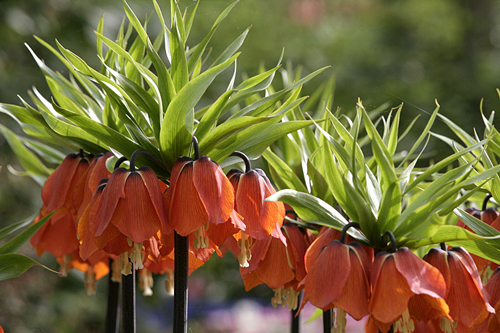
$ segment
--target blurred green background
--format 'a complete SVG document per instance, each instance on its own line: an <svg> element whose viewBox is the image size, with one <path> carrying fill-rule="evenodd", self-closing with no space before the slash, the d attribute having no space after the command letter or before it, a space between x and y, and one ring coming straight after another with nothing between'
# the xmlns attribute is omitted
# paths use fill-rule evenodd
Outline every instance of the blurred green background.
<svg viewBox="0 0 500 333"><path fill-rule="evenodd" d="M369 111L387 102L392 107L404 102L403 122L407 124L416 116L421 115L420 127L416 127L415 137L425 123L438 100L443 114L471 133L475 127L480 133L483 129L478 105L484 97L484 109L487 114L500 105L496 89L500 87L500 1L434 0L242 0L225 20L212 40L213 56L217 56L225 47L248 27L252 26L238 61L239 75L256 75L260 66L273 67L277 62L284 47L284 60L295 66L302 65L306 73L327 65L333 67L305 86L304 93L311 94L316 87L333 75L335 80L333 108L348 112L353 109L359 96ZM114 38L124 15L121 2L116 0L1 0L0 5L0 102L20 104L17 94L28 100L27 91L33 87L49 98L48 89L42 74L24 44L28 44L49 67L67 74L61 63L34 39L35 34L55 46L54 38L97 68L100 63L96 55L94 30L101 16L105 12L105 35ZM19 279L0 282L0 324L14 332L98 332L102 326L103 300L106 283L100 283L97 297L86 297L81 276L75 273L65 280L35 267ZM20 220L36 212L41 204L39 186L29 179L14 175L7 169L21 170L4 138L0 137L0 227ZM243 297L243 288L233 259L212 260L192 279L201 286L201 299L205 301L215 298L219 306ZM231 1L201 0L189 45L195 45L203 38L219 14ZM148 300L138 297L143 309L167 309L169 300L162 288L160 279L154 297ZM154 11L150 0L129 0L130 6L142 18ZM256 299L271 298L271 292L264 286L249 294ZM0 113L0 122L19 133L17 123ZM431 148L437 160L445 148L439 143L432 143ZM433 129L448 136L449 131L438 121ZM51 267L57 267L55 261L47 255L41 259ZM181 8L194 7L195 1L180 1ZM213 332L248 332L239 329L215 330ZM168 11L168 1L158 0L164 11ZM157 21L153 20L149 31L158 31ZM204 328L196 327L195 332L211 331L206 324ZM149 331L157 329L154 319ZM28 245L23 251L34 254ZM139 325L145 325L144 320L139 317Z"/></svg>

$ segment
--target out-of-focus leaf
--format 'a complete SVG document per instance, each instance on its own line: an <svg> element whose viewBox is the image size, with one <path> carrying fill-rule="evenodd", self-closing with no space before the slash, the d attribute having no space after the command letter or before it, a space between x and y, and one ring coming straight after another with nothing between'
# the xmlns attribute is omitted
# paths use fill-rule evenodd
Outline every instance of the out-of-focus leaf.
<svg viewBox="0 0 500 333"><path fill-rule="evenodd" d="M35 214L22 221L12 224L2 229L0 229L0 240L9 235L15 232L20 229L24 228L26 226L31 224L38 214Z"/></svg>
<svg viewBox="0 0 500 333"><path fill-rule="evenodd" d="M0 125L0 132L2 132L9 145L13 151L16 155L23 168L31 174L38 176L48 177L52 172L40 161L38 157L27 148L17 136L16 134L4 126Z"/></svg>
<svg viewBox="0 0 500 333"><path fill-rule="evenodd" d="M18 254L0 254L0 281L12 278L18 277L30 268L34 266L39 266L48 270L54 273L58 274L58 272L51 269L45 266L26 256Z"/></svg>
<svg viewBox="0 0 500 333"><path fill-rule="evenodd" d="M52 212L46 216L39 221L32 225L24 231L12 239L2 246L0 248L0 254L9 254L17 252L43 225L52 215L54 213Z"/></svg>

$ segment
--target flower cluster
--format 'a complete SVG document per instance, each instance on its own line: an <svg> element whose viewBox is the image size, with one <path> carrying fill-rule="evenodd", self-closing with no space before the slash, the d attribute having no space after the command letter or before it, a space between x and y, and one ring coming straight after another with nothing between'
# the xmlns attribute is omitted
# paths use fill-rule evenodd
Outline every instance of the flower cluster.
<svg viewBox="0 0 500 333"><path fill-rule="evenodd" d="M72 267L82 270L89 276L88 292L95 292L95 281L108 273L109 258L113 260L112 268L116 280L120 280L121 274L128 275L135 269L140 269L141 285L146 294L150 294L152 282L151 273L165 273L170 276L174 265L174 232L189 239L189 267L191 272L205 263L214 252L221 254L218 248L229 239L240 244L247 259L240 260L241 266L251 257L249 243L266 242L273 238L286 245L285 237L280 230L285 214L283 203L265 202L265 198L275 192L262 170L250 170L244 173L233 170L226 176L219 165L206 156L180 157L173 166L168 184L160 180L150 167L135 168L135 160L139 154L149 154L144 151L137 151L132 155L128 168L121 166L126 159L122 158L117 161L112 172L108 171L106 163L113 153L92 156L81 154L69 154L46 182L42 192L44 204L39 217L55 211L46 224L32 237L31 242L40 254L47 250L61 261L61 271L65 272ZM243 154L238 153L248 165L248 160Z"/></svg>

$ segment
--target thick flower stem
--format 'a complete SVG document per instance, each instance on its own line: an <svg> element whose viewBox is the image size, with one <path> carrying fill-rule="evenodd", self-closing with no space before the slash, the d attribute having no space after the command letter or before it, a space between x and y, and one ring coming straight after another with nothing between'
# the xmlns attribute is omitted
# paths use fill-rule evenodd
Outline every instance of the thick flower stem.
<svg viewBox="0 0 500 333"><path fill-rule="evenodd" d="M111 270L108 276L108 285L107 308L105 324L105 333L116 333L118 330L119 297L120 287L120 283L112 280L112 275ZM109 267L111 268L113 259L109 259Z"/></svg>
<svg viewBox="0 0 500 333"><path fill-rule="evenodd" d="M292 310L291 313L291 333L299 333L300 331L300 324L299 307L296 307L298 308ZM300 305L302 296L302 291L298 294L297 299L297 304Z"/></svg>
<svg viewBox="0 0 500 333"><path fill-rule="evenodd" d="M173 333L186 333L187 331L188 298L188 260L189 238L180 235L175 232L175 248L174 291L174 306L173 329Z"/></svg>
<svg viewBox="0 0 500 333"><path fill-rule="evenodd" d="M132 262L132 271L130 274L122 276L122 319L123 333L136 333L136 311L135 305L136 301L135 292L135 266Z"/></svg>
<svg viewBox="0 0 500 333"><path fill-rule="evenodd" d="M323 311L323 332L326 333L330 333L333 325L332 320L332 309L327 310Z"/></svg>

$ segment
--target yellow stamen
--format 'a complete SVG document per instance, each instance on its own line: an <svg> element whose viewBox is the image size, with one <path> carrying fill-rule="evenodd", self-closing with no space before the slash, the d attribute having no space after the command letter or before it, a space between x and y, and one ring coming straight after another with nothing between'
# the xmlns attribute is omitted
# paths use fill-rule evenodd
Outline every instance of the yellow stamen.
<svg viewBox="0 0 500 333"><path fill-rule="evenodd" d="M443 332L446 333L456 333L457 322L455 321L451 321L449 318L445 317L441 317L440 323L440 327Z"/></svg>
<svg viewBox="0 0 500 333"><path fill-rule="evenodd" d="M240 253L238 255L238 260L241 267L249 267L249 263L248 262L251 258L251 252L249 248L250 246L250 240L248 235L242 232L241 233L241 237L237 242L240 249Z"/></svg>
<svg viewBox="0 0 500 333"><path fill-rule="evenodd" d="M396 321L393 325L394 329L394 332L409 333L413 332L415 330L415 326L413 321L410 317L408 307L402 314L400 319Z"/></svg>
<svg viewBox="0 0 500 333"><path fill-rule="evenodd" d="M122 260L113 260L112 263L111 269L112 275L111 280L114 282L121 283L122 281L121 264Z"/></svg>
<svg viewBox="0 0 500 333"><path fill-rule="evenodd" d="M119 255L120 261L119 260L120 266L120 271L122 275L127 275L131 274L132 270L132 265L130 261L129 260L128 252L125 252Z"/></svg>
<svg viewBox="0 0 500 333"><path fill-rule="evenodd" d="M273 290L275 293L274 297L271 300L273 307L277 307L278 304L282 304L284 306L283 300L285 296L285 290L283 286Z"/></svg>
<svg viewBox="0 0 500 333"><path fill-rule="evenodd" d="M139 288L143 291L143 295L146 296L151 296L153 295L153 291L152 289L154 281L153 278L152 273L146 268L144 268L139 271Z"/></svg>
<svg viewBox="0 0 500 333"><path fill-rule="evenodd" d="M170 269L167 269L166 272L166 277L165 286L166 290L169 295L173 295L174 293L174 271Z"/></svg>
<svg viewBox="0 0 500 333"><path fill-rule="evenodd" d="M194 243L195 250L197 250L201 248L208 248L209 246L209 239L207 235L206 234L207 229L208 231L209 223L206 223L205 225L199 228L195 231L194 232L194 239L193 243Z"/></svg>
<svg viewBox="0 0 500 333"><path fill-rule="evenodd" d="M332 333L345 333L345 330L347 322L346 317L346 313L343 309L339 308L336 308L335 313L335 323L331 330Z"/></svg>
<svg viewBox="0 0 500 333"><path fill-rule="evenodd" d="M66 277L67 275L67 274L71 268L71 264L73 260L73 254L67 254L62 256L61 262L59 270L60 276Z"/></svg>
<svg viewBox="0 0 500 333"><path fill-rule="evenodd" d="M96 294L96 282L95 275L93 267L89 265L86 270L84 274L85 287L88 295L92 295Z"/></svg>
<svg viewBox="0 0 500 333"><path fill-rule="evenodd" d="M289 309L289 310L293 310L297 309L298 305L298 297L300 292L293 289L293 287L290 287L286 289L286 296L285 294L286 300L286 304Z"/></svg>

